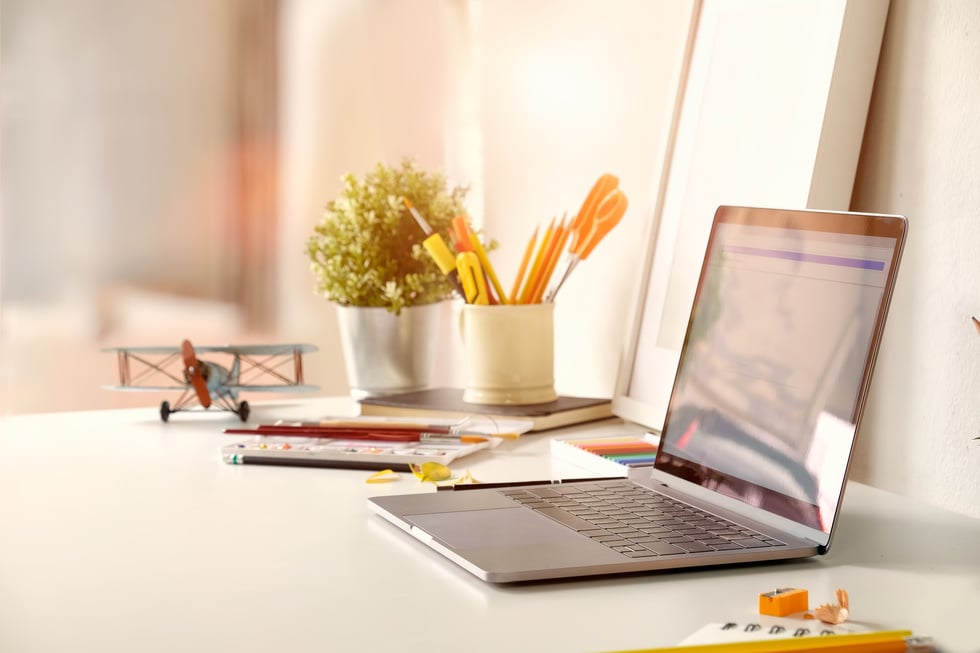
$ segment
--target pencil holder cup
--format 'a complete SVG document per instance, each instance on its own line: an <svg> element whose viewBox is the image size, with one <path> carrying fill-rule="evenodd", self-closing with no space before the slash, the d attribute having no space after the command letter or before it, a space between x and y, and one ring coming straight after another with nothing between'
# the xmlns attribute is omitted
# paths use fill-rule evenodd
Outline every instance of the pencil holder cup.
<svg viewBox="0 0 980 653"><path fill-rule="evenodd" d="M519 305L464 305L460 316L465 364L465 384L463 400L475 404L522 405L548 403L557 399L554 383L554 303Z"/></svg>

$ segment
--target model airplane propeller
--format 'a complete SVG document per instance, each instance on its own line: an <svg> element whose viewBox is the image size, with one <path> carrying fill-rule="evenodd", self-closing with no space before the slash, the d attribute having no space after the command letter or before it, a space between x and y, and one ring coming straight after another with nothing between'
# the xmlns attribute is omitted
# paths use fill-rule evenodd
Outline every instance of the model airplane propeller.
<svg viewBox="0 0 980 653"><path fill-rule="evenodd" d="M210 407L211 403L211 399L206 380L202 370L207 369L202 362L197 359L195 350L189 340L184 340L181 348L183 361L185 368L185 376L195 392L199 402L205 409Z"/></svg>
<svg viewBox="0 0 980 653"><path fill-rule="evenodd" d="M137 391L161 391L178 390L183 392L173 404L165 400L160 405L160 417L165 423L172 413L188 410L196 404L205 410L213 406L237 414L242 422L247 421L250 410L247 400L238 401L239 393L244 390L260 392L306 392L318 390L317 386L303 384L302 354L318 350L315 346L308 344L256 345L194 347L188 339L179 347L116 347L103 350L117 353L120 384L106 387L114 390ZM225 364L198 358L198 352L230 359Z"/></svg>

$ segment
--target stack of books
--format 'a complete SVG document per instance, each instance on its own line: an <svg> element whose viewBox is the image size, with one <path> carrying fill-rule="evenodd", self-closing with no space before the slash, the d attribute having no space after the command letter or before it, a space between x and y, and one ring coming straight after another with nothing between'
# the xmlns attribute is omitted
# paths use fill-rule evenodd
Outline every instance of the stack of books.
<svg viewBox="0 0 980 653"><path fill-rule="evenodd" d="M522 405L477 404L463 401L463 390L458 388L433 388L419 391L359 399L360 413L365 416L462 418L469 416L479 416L501 421L518 419L532 421L531 431L539 431L604 419L612 417L611 400L606 398L597 398L561 396L554 401L540 404Z"/></svg>

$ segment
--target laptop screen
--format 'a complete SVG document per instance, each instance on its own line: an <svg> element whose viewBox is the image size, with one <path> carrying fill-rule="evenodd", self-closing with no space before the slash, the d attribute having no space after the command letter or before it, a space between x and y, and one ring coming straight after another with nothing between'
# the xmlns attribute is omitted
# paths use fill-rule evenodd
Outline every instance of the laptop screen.
<svg viewBox="0 0 980 653"><path fill-rule="evenodd" d="M904 235L905 221L901 217L720 207L714 221L667 412L656 468L827 533L839 502L885 316Z"/></svg>

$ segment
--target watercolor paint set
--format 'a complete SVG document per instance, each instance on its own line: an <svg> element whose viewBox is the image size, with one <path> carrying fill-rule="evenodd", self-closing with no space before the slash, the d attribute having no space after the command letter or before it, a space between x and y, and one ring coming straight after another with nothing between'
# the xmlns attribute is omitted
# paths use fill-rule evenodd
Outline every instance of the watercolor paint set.
<svg viewBox="0 0 980 653"><path fill-rule="evenodd" d="M250 439L222 446L222 459L228 464L257 464L287 466L340 468L375 470L391 469L397 471L409 471L409 465L427 462L437 462L447 465L454 460L494 446L499 440L491 438L486 441L473 443L453 442L388 442L283 436L256 436Z"/></svg>

